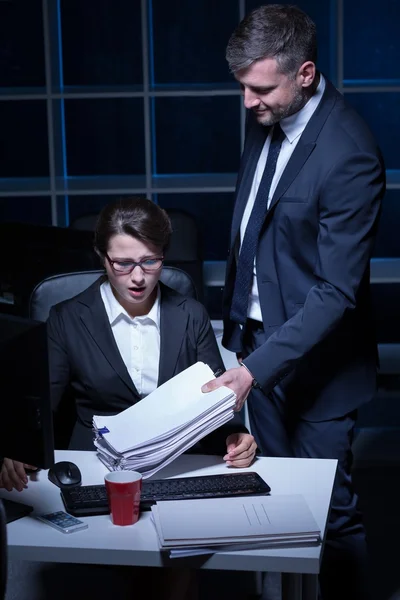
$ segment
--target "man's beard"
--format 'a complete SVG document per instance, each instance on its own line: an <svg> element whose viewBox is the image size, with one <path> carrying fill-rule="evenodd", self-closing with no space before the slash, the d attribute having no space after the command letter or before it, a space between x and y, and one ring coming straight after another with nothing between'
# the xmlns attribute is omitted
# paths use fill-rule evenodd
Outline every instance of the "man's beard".
<svg viewBox="0 0 400 600"><path fill-rule="evenodd" d="M279 109L272 111L270 109L269 114L258 116L258 122L264 126L270 126L274 125L279 122L283 119L301 110L306 103L308 99L304 93L302 88L296 88L294 96L292 101L287 107Z"/></svg>

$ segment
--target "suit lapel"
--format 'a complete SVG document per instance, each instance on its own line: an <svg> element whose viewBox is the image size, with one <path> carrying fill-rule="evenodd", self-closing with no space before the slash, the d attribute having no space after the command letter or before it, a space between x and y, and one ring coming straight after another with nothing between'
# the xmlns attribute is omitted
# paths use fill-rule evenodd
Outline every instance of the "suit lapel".
<svg viewBox="0 0 400 600"><path fill-rule="evenodd" d="M315 146L315 143L310 143L306 144L302 143L302 139L300 139L289 160L281 176L273 196L268 210L266 214L273 208L299 173Z"/></svg>
<svg viewBox="0 0 400 600"><path fill-rule="evenodd" d="M300 172L316 145L319 134L335 104L339 94L332 84L325 77L325 90L320 102L305 128L296 147L293 152L283 172L273 196L267 215L270 212Z"/></svg>
<svg viewBox="0 0 400 600"><path fill-rule="evenodd" d="M180 306L184 302L184 298L169 293L168 289L160 283L161 291L160 331L160 356L158 385L162 384L171 378L175 373L176 366L180 353L184 337L187 329L188 315Z"/></svg>
<svg viewBox="0 0 400 600"><path fill-rule="evenodd" d="M99 348L109 363L111 367L118 375L123 382L130 390L134 395L138 396L138 393L127 370L117 346L100 293L100 286L104 279L97 282L87 290L87 294L81 299L82 309L80 315L81 320L84 326Z"/></svg>

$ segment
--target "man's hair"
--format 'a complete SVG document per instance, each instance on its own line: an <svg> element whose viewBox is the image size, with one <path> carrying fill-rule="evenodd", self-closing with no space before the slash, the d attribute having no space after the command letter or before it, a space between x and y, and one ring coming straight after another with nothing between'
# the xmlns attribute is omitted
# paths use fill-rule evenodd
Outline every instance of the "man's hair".
<svg viewBox="0 0 400 600"><path fill-rule="evenodd" d="M240 23L230 38L226 50L226 58L232 73L248 67L257 60L268 58L275 58L281 73L290 76L294 76L302 64L307 61L317 62L316 26L309 16L297 7L292 5L269 4L258 8L249 13Z"/></svg>
<svg viewBox="0 0 400 600"><path fill-rule="evenodd" d="M145 243L151 243L160 247L165 251L169 244L172 231L171 223L166 211L150 200L139 197L129 197L120 199L105 206L100 213L96 223L94 243L96 252L103 256L107 252L110 240L115 235L129 235Z"/></svg>

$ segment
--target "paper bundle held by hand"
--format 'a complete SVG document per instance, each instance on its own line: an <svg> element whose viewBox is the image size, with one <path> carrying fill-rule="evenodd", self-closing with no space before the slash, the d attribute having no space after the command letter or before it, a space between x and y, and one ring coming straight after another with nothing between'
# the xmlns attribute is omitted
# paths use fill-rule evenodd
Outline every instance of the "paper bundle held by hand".
<svg viewBox="0 0 400 600"><path fill-rule="evenodd" d="M141 472L144 478L151 476L194 445L205 436L233 418L236 396L232 390L223 386L209 393L202 393L201 386L215 377L208 365L198 362L159 387L139 402L115 416L93 416L93 427L96 434L95 444L100 460L111 470L135 470Z"/></svg>
<svg viewBox="0 0 400 600"><path fill-rule="evenodd" d="M321 543L321 534L313 516L303 496L298 495L265 496L168 501L157 502L151 509L153 523L156 529L161 550L169 550L171 557L188 556L198 554L208 554L219 550L232 551L245 549L274 548L285 546L313 545Z"/></svg>

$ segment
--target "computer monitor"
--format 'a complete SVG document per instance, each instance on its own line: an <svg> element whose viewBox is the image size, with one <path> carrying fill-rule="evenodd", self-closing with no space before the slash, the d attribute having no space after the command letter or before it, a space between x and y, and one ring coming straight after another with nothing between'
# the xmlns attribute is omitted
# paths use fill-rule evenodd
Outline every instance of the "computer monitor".
<svg viewBox="0 0 400 600"><path fill-rule="evenodd" d="M0 438L0 458L6 457L41 468L50 468L54 463L54 444L49 369L46 323L0 313L0 421L1 425Z"/></svg>

